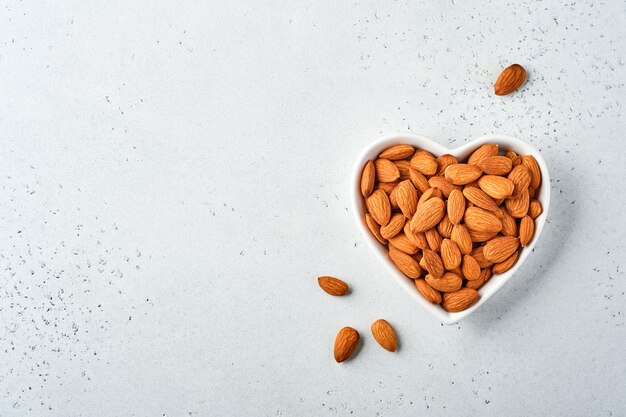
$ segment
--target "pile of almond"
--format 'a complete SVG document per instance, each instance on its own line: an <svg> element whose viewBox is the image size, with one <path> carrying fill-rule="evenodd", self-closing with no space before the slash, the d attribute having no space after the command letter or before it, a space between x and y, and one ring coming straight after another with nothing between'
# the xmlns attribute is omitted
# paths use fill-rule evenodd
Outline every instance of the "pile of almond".
<svg viewBox="0 0 626 417"><path fill-rule="evenodd" d="M465 163L450 155L435 156L424 150L416 150L410 145L397 145L384 150L375 161L368 161L363 169L361 180L361 192L365 200L366 211L365 220L371 232L380 243L388 246L389 257L403 274L414 280L417 289L430 303L439 304L447 311L456 312L470 308L479 298L478 290L495 274L500 274L510 269L515 263L521 249L529 243L534 234L534 219L541 214L542 208L536 196L541 180L541 172L537 162L532 155L519 156L512 151L501 152L497 144L485 144L473 152Z"/></svg>

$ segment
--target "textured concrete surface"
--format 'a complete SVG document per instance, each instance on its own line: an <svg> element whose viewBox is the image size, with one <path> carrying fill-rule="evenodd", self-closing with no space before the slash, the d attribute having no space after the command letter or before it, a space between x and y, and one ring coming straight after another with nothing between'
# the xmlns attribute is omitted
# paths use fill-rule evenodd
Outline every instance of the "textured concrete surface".
<svg viewBox="0 0 626 417"><path fill-rule="evenodd" d="M626 314L625 120L626 5L623 1L453 2L221 1L1 2L0 16L0 416L388 416L443 415L626 416ZM508 133L527 140L543 151L553 179L551 213L536 250L512 281L470 318L453 327L443 327L399 289L368 251L350 213L348 178L357 153L380 134L413 131L454 146L486 133ZM501 68L516 61L528 68L529 80L517 94L495 98L491 87ZM338 366L331 358L335 333L346 324L361 330L363 343L353 360ZM382 316L396 326L401 350L391 355L377 346L369 334L369 323ZM325 273L343 277L353 286L352 295L336 300L318 290L315 278Z"/></svg>

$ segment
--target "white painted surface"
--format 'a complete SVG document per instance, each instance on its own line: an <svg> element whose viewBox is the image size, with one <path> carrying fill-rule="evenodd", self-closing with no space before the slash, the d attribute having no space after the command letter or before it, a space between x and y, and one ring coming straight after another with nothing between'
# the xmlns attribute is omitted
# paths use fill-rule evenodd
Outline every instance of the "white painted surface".
<svg viewBox="0 0 626 417"><path fill-rule="evenodd" d="M624 179L626 148L624 2L469 2L214 1L210 2L3 2L0 6L0 221L0 416L137 416L510 415L625 415L626 335ZM549 166L553 186L550 217L534 253L506 286L460 326L443 327L396 285L364 244L350 211L349 174L360 150L382 133L418 132L451 147L487 133L507 133L527 140L541 150ZM520 92L505 98L494 97L490 87L501 69L514 61L526 66L530 78ZM356 326L365 340L354 359L339 366L332 361L332 343L338 328ZM377 346L368 333L370 323L381 316L394 324L400 336L400 351L391 355ZM350 296L335 300L318 290L315 278L323 273L344 277L355 289Z"/></svg>

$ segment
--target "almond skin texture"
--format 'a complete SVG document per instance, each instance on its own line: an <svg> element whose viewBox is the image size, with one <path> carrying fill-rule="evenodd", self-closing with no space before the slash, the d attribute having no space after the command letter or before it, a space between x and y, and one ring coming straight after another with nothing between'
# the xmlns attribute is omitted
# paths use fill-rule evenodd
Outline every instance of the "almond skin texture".
<svg viewBox="0 0 626 417"><path fill-rule="evenodd" d="M398 206L404 215L405 216L410 219L413 217L417 208L418 200L418 195L417 191L413 185L410 180L406 180L399 183L395 190L395 195Z"/></svg>
<svg viewBox="0 0 626 417"><path fill-rule="evenodd" d="M490 240L486 244L483 252L486 259L491 262L496 263L503 262L515 252L519 246L519 241L516 237L506 236L501 236Z"/></svg>
<svg viewBox="0 0 626 417"><path fill-rule="evenodd" d="M461 264L462 258L461 253L455 242L449 239L443 239L441 246L441 257L444 265L446 269L450 270L456 268Z"/></svg>
<svg viewBox="0 0 626 417"><path fill-rule="evenodd" d="M388 197L386 193L382 190L378 189L373 192L366 200L366 206L369 212L373 218L379 225L383 226L388 223L391 216L391 205Z"/></svg>
<svg viewBox="0 0 626 417"><path fill-rule="evenodd" d="M414 148L410 145L404 144L396 145L386 149L379 156L379 158L394 161L408 158L414 154Z"/></svg>
<svg viewBox="0 0 626 417"><path fill-rule="evenodd" d="M387 244L387 240L380 235L380 227L369 213L367 213L365 218L367 226L372 234L381 244L385 245Z"/></svg>
<svg viewBox="0 0 626 417"><path fill-rule="evenodd" d="M401 214L394 214L391 218L388 224L380 228L380 234L384 239L388 239L395 236L402 231L405 223L405 217Z"/></svg>
<svg viewBox="0 0 626 417"><path fill-rule="evenodd" d="M398 187L396 186L388 195L390 203L392 209L392 213L394 211L400 210L399 209L396 197L396 192Z"/></svg>
<svg viewBox="0 0 626 417"><path fill-rule="evenodd" d="M378 159L374 162L376 171L376 179L381 182L392 182L399 179L400 175L399 169L397 167L392 161L385 159Z"/></svg>
<svg viewBox="0 0 626 417"><path fill-rule="evenodd" d="M512 217L517 218L522 218L527 214L529 206L529 196L528 189L526 189L516 197L507 198L505 202L505 206L507 211Z"/></svg>
<svg viewBox="0 0 626 417"><path fill-rule="evenodd" d="M439 255L435 252L429 249L425 249L423 252L423 256L422 261L425 265L425 269L429 272L429 274L435 278L440 278L445 272L444 266L442 260Z"/></svg>
<svg viewBox="0 0 626 417"><path fill-rule="evenodd" d="M334 356L335 360L339 363L345 361L353 354L357 347L360 339L359 333L354 329L350 327L343 327L339 332L336 337L334 347Z"/></svg>
<svg viewBox="0 0 626 417"><path fill-rule="evenodd" d="M472 250L473 246L472 241L466 226L461 224L456 224L453 228L451 235L451 240L454 241L462 254L469 254Z"/></svg>
<svg viewBox="0 0 626 417"><path fill-rule="evenodd" d="M423 193L430 188L427 178L420 172L412 168L410 168L409 172L411 181L417 190Z"/></svg>
<svg viewBox="0 0 626 417"><path fill-rule="evenodd" d="M519 231L519 237L521 246L524 247L532 240L534 233L535 229L534 220L529 216L525 216L520 220Z"/></svg>
<svg viewBox="0 0 626 417"><path fill-rule="evenodd" d="M492 276L492 272L490 268L485 268L487 269L482 269L479 278L476 280L472 280L467 282L466 287L469 288L477 290L483 286L491 277Z"/></svg>
<svg viewBox="0 0 626 417"><path fill-rule="evenodd" d="M437 171L438 168L436 160L428 153L420 152L416 152L415 156L411 159L410 164L411 168L416 170L425 175L434 175Z"/></svg>
<svg viewBox="0 0 626 417"><path fill-rule="evenodd" d="M481 169L474 165L466 164L455 164L447 167L444 174L445 178L451 183L455 185L463 185L471 183L477 180L482 174Z"/></svg>
<svg viewBox="0 0 626 417"><path fill-rule="evenodd" d="M429 247L424 232L417 233L413 233L410 229L410 222L405 222L404 231L405 234L410 241L420 249L426 249Z"/></svg>
<svg viewBox="0 0 626 417"><path fill-rule="evenodd" d="M395 352L397 344L397 339L395 331L391 325L384 319L380 319L371 324L371 331L374 338L384 349L391 352Z"/></svg>
<svg viewBox="0 0 626 417"><path fill-rule="evenodd" d="M445 204L441 198L434 197L426 201L419 203L413 219L411 221L411 229L414 233L423 232L432 228L438 224L445 214L446 210Z"/></svg>
<svg viewBox="0 0 626 417"><path fill-rule="evenodd" d="M410 278L415 279L420 277L421 273L421 269L417 261L409 255L393 247L389 248L389 256L393 263L397 266L400 271Z"/></svg>
<svg viewBox="0 0 626 417"><path fill-rule="evenodd" d="M498 213L500 210L498 206L492 198L479 188L475 187L464 187L463 194L466 199L478 207L482 208L493 213Z"/></svg>
<svg viewBox="0 0 626 417"><path fill-rule="evenodd" d="M471 231L487 233L498 233L502 228L502 224L499 218L492 213L477 207L470 207L466 209L464 216L464 221L467 228Z"/></svg>
<svg viewBox="0 0 626 417"><path fill-rule="evenodd" d="M462 284L462 277L452 272L447 272L440 278L436 278L429 274L425 278L427 284L439 291L444 292L452 292L457 291L461 288Z"/></svg>
<svg viewBox="0 0 626 417"><path fill-rule="evenodd" d="M507 95L518 89L524 82L526 78L526 71L520 64L513 64L502 71L494 85L494 93L499 96Z"/></svg>
<svg viewBox="0 0 626 417"><path fill-rule="evenodd" d="M499 149L497 144L484 144L472 153L468 160L467 164L473 165L477 165L484 159L488 157L497 156Z"/></svg>
<svg viewBox="0 0 626 417"><path fill-rule="evenodd" d="M521 157L522 165L526 166L530 172L531 178L530 186L535 189L537 189L541 182L541 172L538 164L535 158L531 155L525 155Z"/></svg>
<svg viewBox="0 0 626 417"><path fill-rule="evenodd" d="M435 228L428 230L424 233L430 249L438 253L439 253L441 248L442 238L441 236Z"/></svg>
<svg viewBox="0 0 626 417"><path fill-rule="evenodd" d="M422 295L425 298L432 304L440 304L442 300L440 292L436 290L426 283L425 279L415 279L415 283L418 290Z"/></svg>
<svg viewBox="0 0 626 417"><path fill-rule="evenodd" d="M418 206L422 203L434 197L443 198L443 195L441 191L437 188L428 188L420 197L418 201Z"/></svg>
<svg viewBox="0 0 626 417"><path fill-rule="evenodd" d="M459 163L457 158L453 156L448 154L444 154L436 159L438 165L438 169L436 175L439 176L443 176L447 167L451 165Z"/></svg>
<svg viewBox="0 0 626 417"><path fill-rule="evenodd" d="M542 207L538 200L534 199L530 201L529 206L528 214L531 218L536 219L543 212Z"/></svg>
<svg viewBox="0 0 626 417"><path fill-rule="evenodd" d="M361 178L361 192L363 197L367 197L372 193L374 186L376 176L374 163L370 159L366 164L363 170Z"/></svg>
<svg viewBox="0 0 626 417"><path fill-rule="evenodd" d="M502 234L506 236L511 236L516 237L518 234L518 230L516 222L514 218L509 214L507 210L502 209L500 218L502 223Z"/></svg>
<svg viewBox="0 0 626 417"><path fill-rule="evenodd" d="M508 197L512 196L515 187L512 181L506 178L498 176L492 175L483 175L478 181L478 185L486 194L495 199L499 199Z"/></svg>
<svg viewBox="0 0 626 417"><path fill-rule="evenodd" d="M529 187L531 180L531 175L529 169L524 165L521 164L514 167L508 175L508 179L512 181L515 187L513 194L515 196L521 195L520 194Z"/></svg>
<svg viewBox="0 0 626 417"><path fill-rule="evenodd" d="M389 245L390 245L399 250L410 255L416 254L418 250L418 247L412 243L404 233L400 233L388 239Z"/></svg>
<svg viewBox="0 0 626 417"><path fill-rule="evenodd" d="M448 217L451 223L455 224L459 224L463 217L465 210L465 198L462 192L456 189L451 191L448 197L447 204L447 211Z"/></svg>
<svg viewBox="0 0 626 417"><path fill-rule="evenodd" d="M486 242L496 237L498 233L496 232L484 232L469 230L469 234L471 239L473 243L479 243Z"/></svg>
<svg viewBox="0 0 626 417"><path fill-rule="evenodd" d="M514 265L517 260L519 253L519 251L515 251L510 257L503 261L494 265L491 271L495 274L501 274L507 271Z"/></svg>
<svg viewBox="0 0 626 417"><path fill-rule="evenodd" d="M493 175L506 175L511 171L512 167L512 161L508 158L504 156L494 156L483 159L477 166L486 174Z"/></svg>
<svg viewBox="0 0 626 417"><path fill-rule="evenodd" d="M349 286L343 281L337 278L332 277L328 276L322 276L318 278L318 283L321 288L327 293L334 296L342 296L346 294L349 290Z"/></svg>
<svg viewBox="0 0 626 417"><path fill-rule="evenodd" d="M441 221L437 227L437 229L440 235L445 238L450 238L453 227L454 226L447 215L444 215L443 219Z"/></svg>
<svg viewBox="0 0 626 417"><path fill-rule="evenodd" d="M449 312L459 312L465 310L477 302L479 298L479 294L476 290L469 288L462 288L460 290L443 294L443 298L442 305L444 309Z"/></svg>
<svg viewBox="0 0 626 417"><path fill-rule="evenodd" d="M437 188L442 192L443 196L447 198L452 190L460 190L460 187L451 184L448 180L441 176L433 176L429 179L429 183L432 188Z"/></svg>
<svg viewBox="0 0 626 417"><path fill-rule="evenodd" d="M398 169L400 173L400 181L409 180L410 180L410 162L406 160L400 160L398 161L394 161L394 163Z"/></svg>
<svg viewBox="0 0 626 417"><path fill-rule="evenodd" d="M471 253L472 257L476 260L481 269L488 268L490 268L493 264L493 262L488 261L484 256L484 246L480 246L475 248L474 248Z"/></svg>
<svg viewBox="0 0 626 417"><path fill-rule="evenodd" d="M462 268L462 272L464 277L468 280L474 280L478 279L480 275L481 269L477 261L470 255L466 255L463 257Z"/></svg>

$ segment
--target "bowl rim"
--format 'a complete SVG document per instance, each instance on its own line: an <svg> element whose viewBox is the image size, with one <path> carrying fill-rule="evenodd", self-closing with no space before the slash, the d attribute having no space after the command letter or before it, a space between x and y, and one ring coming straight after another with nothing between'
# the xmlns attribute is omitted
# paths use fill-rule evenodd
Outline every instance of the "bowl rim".
<svg viewBox="0 0 626 417"><path fill-rule="evenodd" d="M421 135L410 133L384 135L375 140L365 147L358 157L353 169L350 191L353 211L360 230L369 246L399 285L407 291L415 300L444 324L451 325L469 316L497 292L515 273L532 251L544 227L549 209L550 197L550 178L546 163L540 153L535 147L520 139L509 135L501 134L492 134L481 136L455 148L449 148L431 139ZM413 280L401 273L389 258L384 246L377 241L371 234L364 220L364 200L360 191L360 182L362 169L366 161L375 159L385 149L396 144L410 144L417 148L426 150L437 156L448 154L454 155L461 160L466 158L474 150L486 143L496 143L503 148L514 151L521 155L533 155L538 163L542 173L542 180L536 198L541 204L543 209L542 214L535 219L535 232L531 241L521 252L516 264L509 270L492 278L478 290L480 297L479 301L468 309L461 312L451 313L447 312L439 305L430 304L416 289Z"/></svg>

